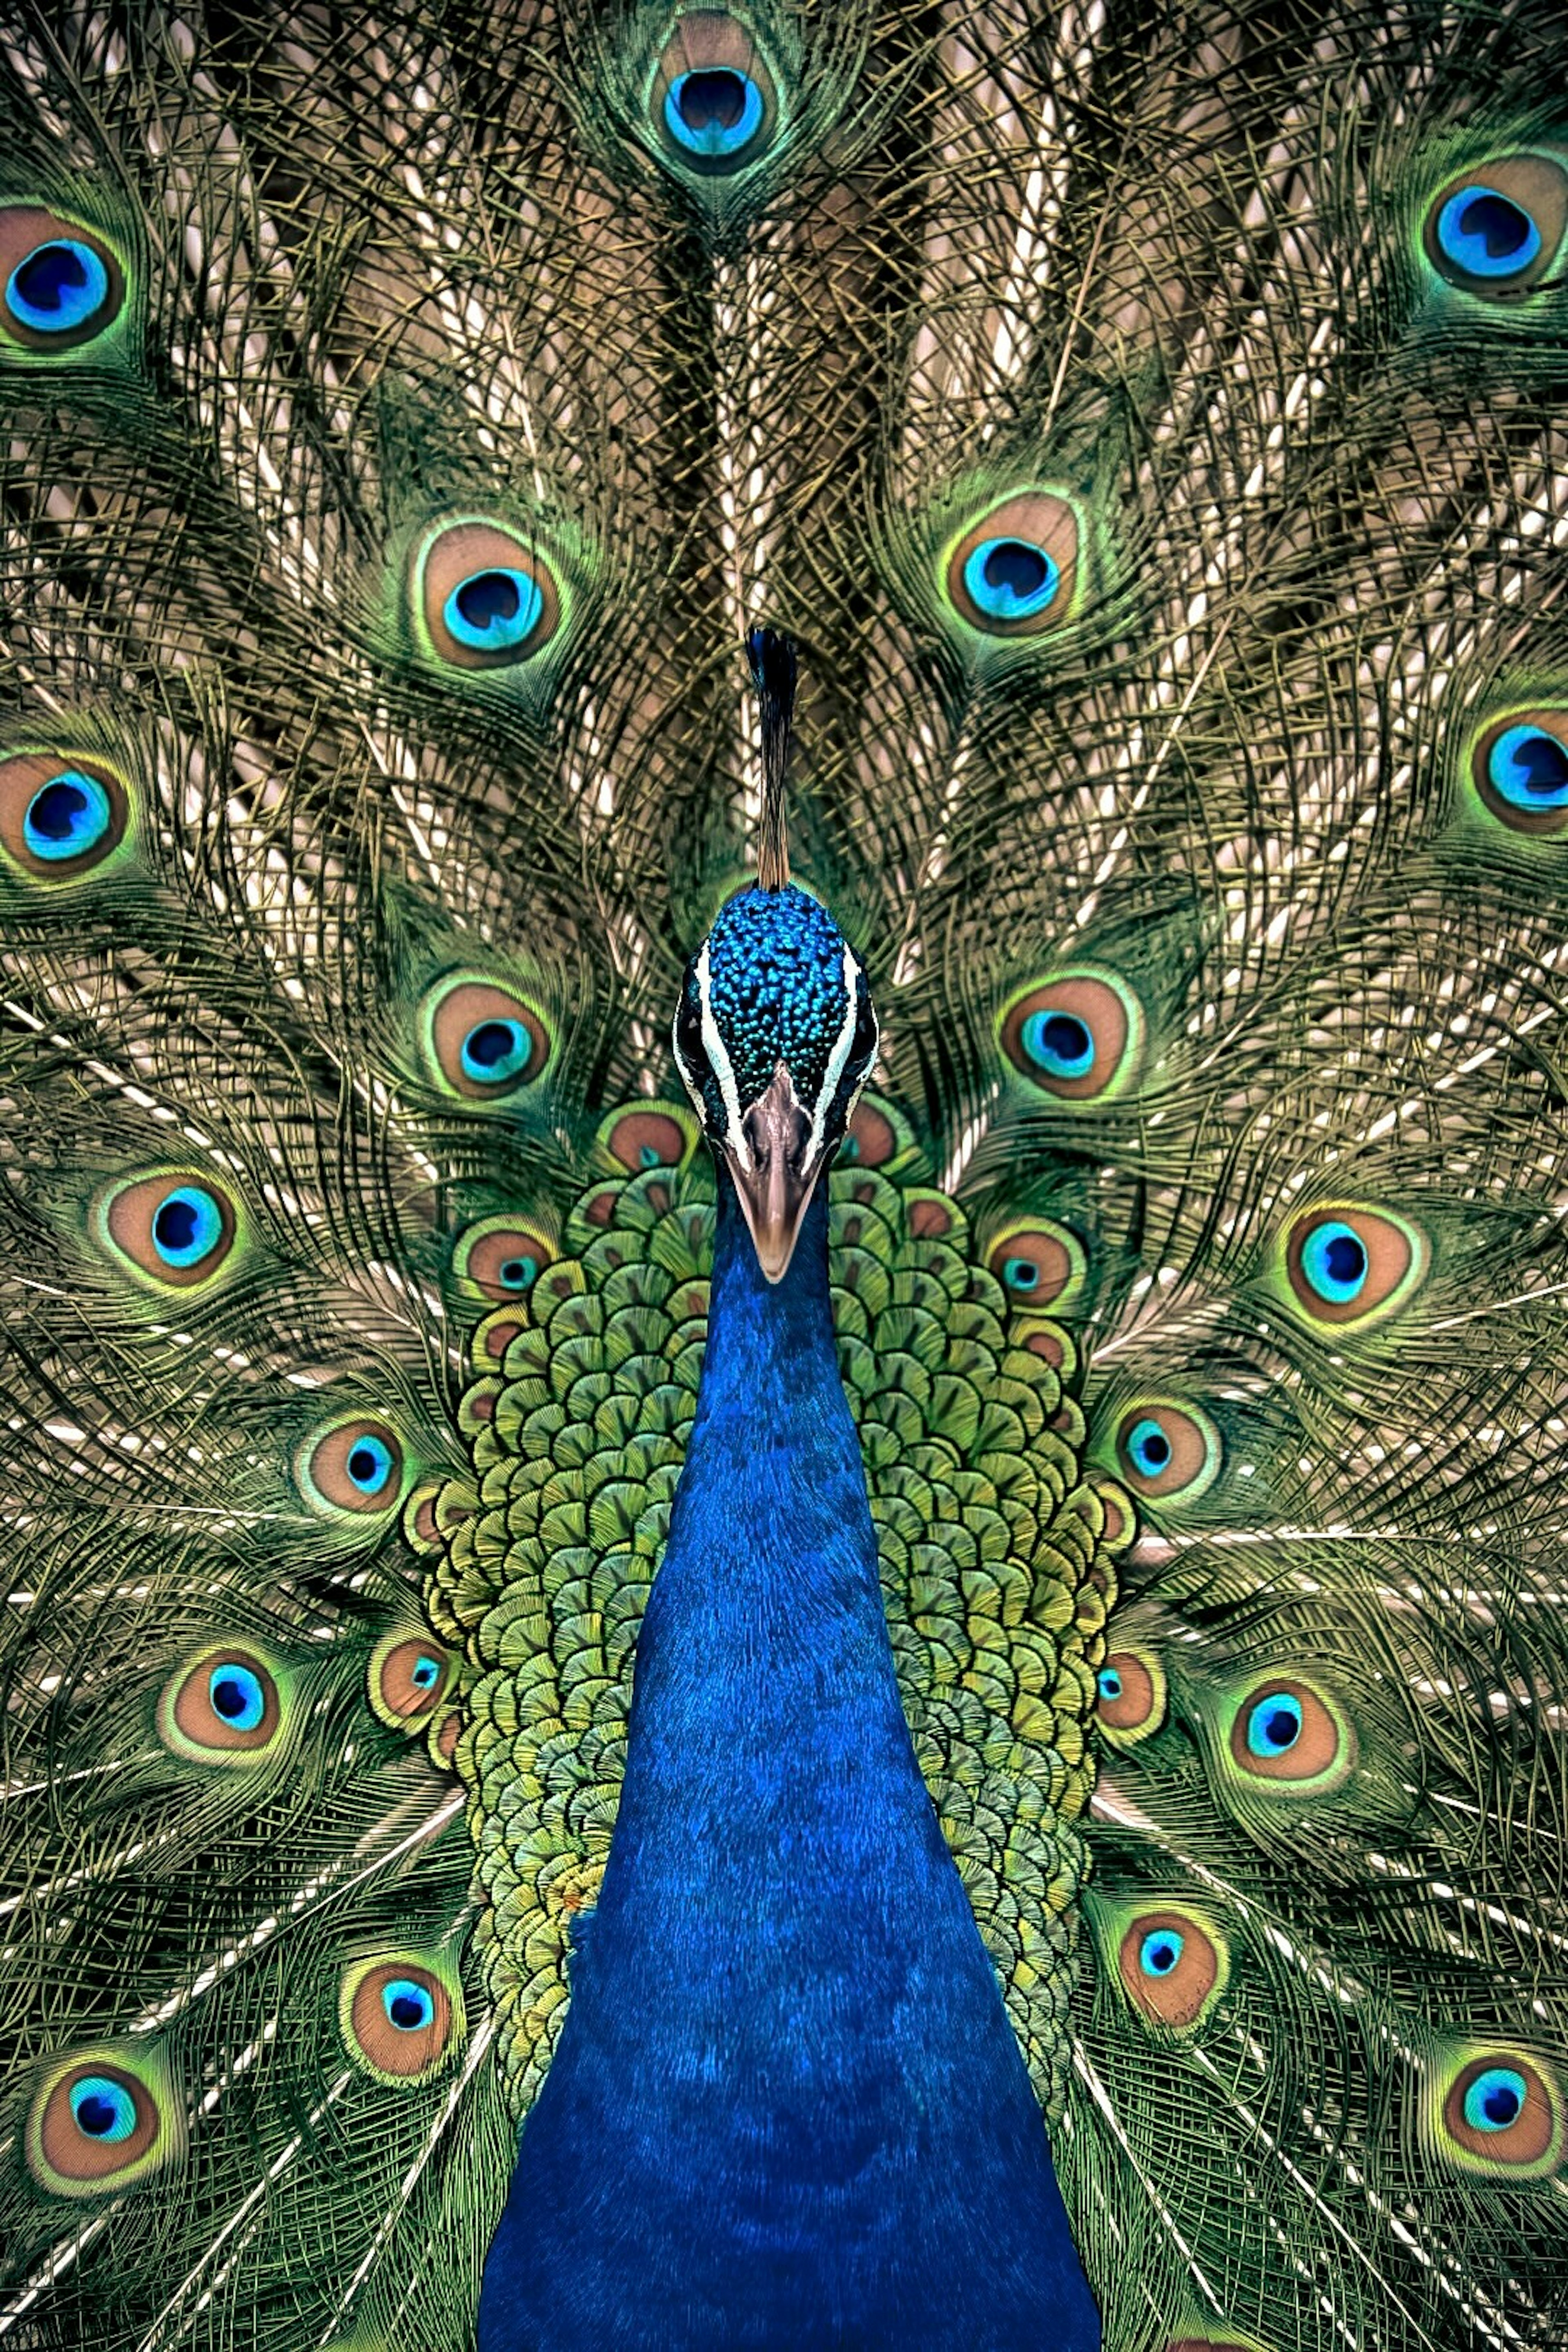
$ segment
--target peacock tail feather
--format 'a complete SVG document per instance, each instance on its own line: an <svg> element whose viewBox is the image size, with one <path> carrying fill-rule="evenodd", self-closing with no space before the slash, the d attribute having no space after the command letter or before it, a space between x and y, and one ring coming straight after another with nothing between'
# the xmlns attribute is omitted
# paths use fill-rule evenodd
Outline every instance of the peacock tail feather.
<svg viewBox="0 0 1568 2352"><path fill-rule="evenodd" d="M687 959L758 857L765 746L740 645L761 619L799 645L790 855L870 975L882 1055L829 1180L832 1299L909 1735L1026 2063L1109 2352L1546 2352L1568 2329L1568 1657L1562 1583L1568 764L1568 34L1525 0L1099 0L662 6L517 0L97 6L16 0L0 37L0 1485L5 1530L0 2343L121 2352L451 2352L467 2346L522 2124L557 2048L616 1822L642 1612L662 1558L705 1355L718 1181L668 1043Z"/></svg>

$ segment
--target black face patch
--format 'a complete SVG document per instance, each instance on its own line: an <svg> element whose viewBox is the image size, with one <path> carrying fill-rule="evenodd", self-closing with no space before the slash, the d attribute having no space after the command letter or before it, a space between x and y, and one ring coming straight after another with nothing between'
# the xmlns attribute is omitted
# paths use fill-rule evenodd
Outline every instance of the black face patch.
<svg viewBox="0 0 1568 2352"><path fill-rule="evenodd" d="M708 1132L721 1136L727 1129L727 1117L721 1088L709 1061L702 1035L702 1004L696 957L688 963L674 1029L674 1050L685 1084L694 1095Z"/></svg>

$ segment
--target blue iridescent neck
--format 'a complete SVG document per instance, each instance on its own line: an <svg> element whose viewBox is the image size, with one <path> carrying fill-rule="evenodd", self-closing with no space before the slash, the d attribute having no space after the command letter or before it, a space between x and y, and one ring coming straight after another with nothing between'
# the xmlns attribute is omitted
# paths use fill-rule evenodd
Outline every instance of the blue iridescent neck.
<svg viewBox="0 0 1568 2352"><path fill-rule="evenodd" d="M569 2014L549 2077L522 2133L517 2172L485 2275L480 2352L732 2352L893 2345L926 2352L1092 2352L1100 2334L1051 2170L1044 2126L989 1963L913 1756L898 1695L858 1444L838 1377L827 1278L826 1201L814 1202L787 1275L766 1284L722 1173L709 1339L690 1446L639 1643L625 1786L598 1906L579 1922Z"/></svg>

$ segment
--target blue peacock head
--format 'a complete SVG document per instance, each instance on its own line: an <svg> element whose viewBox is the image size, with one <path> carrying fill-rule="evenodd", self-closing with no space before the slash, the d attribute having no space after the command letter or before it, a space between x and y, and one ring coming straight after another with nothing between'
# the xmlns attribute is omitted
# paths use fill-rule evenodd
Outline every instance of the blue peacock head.
<svg viewBox="0 0 1568 2352"><path fill-rule="evenodd" d="M756 631L749 648L763 711L764 790L758 882L729 898L687 970L674 1027L675 1059L711 1147L730 1171L764 1276L776 1284L786 1273L815 1186L840 1144L857 1100L875 1065L879 1034L864 967L825 907L788 879L783 815L784 780L795 677L794 646L769 632Z"/></svg>

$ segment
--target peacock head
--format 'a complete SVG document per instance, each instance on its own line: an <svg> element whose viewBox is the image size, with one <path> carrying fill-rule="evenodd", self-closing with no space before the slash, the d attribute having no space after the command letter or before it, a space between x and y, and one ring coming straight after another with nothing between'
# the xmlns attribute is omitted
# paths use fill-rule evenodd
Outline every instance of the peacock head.
<svg viewBox="0 0 1568 2352"><path fill-rule="evenodd" d="M761 626L749 633L747 650L760 709L763 774L756 884L729 898L687 970L674 1027L675 1059L712 1149L730 1171L765 1279L776 1285L787 1271L816 1182L833 1157L876 1059L879 1034L865 969L824 906L789 880L785 785L797 665L794 642Z"/></svg>
<svg viewBox="0 0 1568 2352"><path fill-rule="evenodd" d="M673 1034L677 1064L711 1146L732 1177L764 1277L776 1284L786 1272L816 1182L835 1154L876 1058L879 1033L865 969L824 906L799 887L784 884L745 888L728 899L686 973Z"/></svg>

